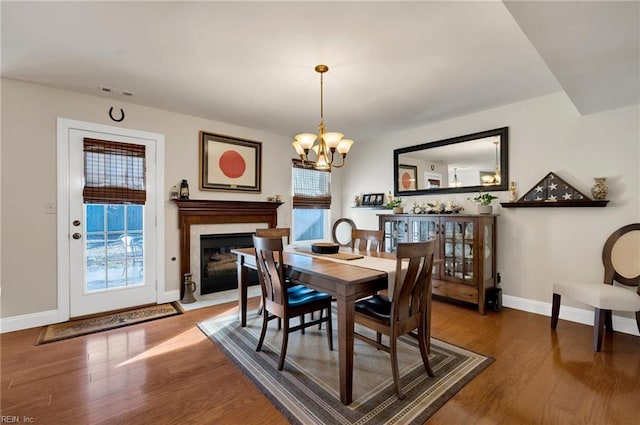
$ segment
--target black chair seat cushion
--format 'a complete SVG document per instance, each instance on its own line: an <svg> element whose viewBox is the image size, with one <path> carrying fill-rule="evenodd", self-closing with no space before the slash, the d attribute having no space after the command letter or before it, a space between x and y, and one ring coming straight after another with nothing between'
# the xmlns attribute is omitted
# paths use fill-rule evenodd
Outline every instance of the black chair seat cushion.
<svg viewBox="0 0 640 425"><path fill-rule="evenodd" d="M289 307L294 307L305 304L325 300L331 300L331 296L327 294L313 290L307 291L301 290L296 291L288 291L289 303Z"/></svg>
<svg viewBox="0 0 640 425"><path fill-rule="evenodd" d="M287 288L287 292L290 293L294 292L297 293L304 293L313 292L314 290L303 285L295 285Z"/></svg>
<svg viewBox="0 0 640 425"><path fill-rule="evenodd" d="M359 301L355 303L355 310L360 313L377 318L385 320L390 320L391 308L391 302L386 295L375 295L373 296Z"/></svg>

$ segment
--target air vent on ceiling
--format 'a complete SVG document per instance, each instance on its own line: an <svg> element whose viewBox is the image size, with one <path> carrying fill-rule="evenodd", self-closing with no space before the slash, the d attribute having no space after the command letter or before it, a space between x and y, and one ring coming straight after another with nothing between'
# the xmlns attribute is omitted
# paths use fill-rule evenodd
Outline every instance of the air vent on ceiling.
<svg viewBox="0 0 640 425"><path fill-rule="evenodd" d="M107 93L112 94L121 95L125 96L130 97L134 96L134 92L127 90L120 89L103 86L98 86L99 91L103 93Z"/></svg>

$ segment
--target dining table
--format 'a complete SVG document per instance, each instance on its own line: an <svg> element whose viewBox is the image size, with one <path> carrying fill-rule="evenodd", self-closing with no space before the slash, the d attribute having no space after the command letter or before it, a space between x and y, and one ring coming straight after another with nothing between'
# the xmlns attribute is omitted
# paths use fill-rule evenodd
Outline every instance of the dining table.
<svg viewBox="0 0 640 425"><path fill-rule="evenodd" d="M392 270L396 262L394 254L381 252L363 252L347 248L340 251L353 254L354 261L337 260L327 255L315 255L303 249L287 248L283 253L282 263L286 268L286 273L294 282L331 295L336 299L337 309L338 349L340 384L340 401L346 405L352 403L354 348L354 317L356 300L371 295L388 288L389 282L389 273L384 269ZM256 271L255 248L239 248L231 250L237 257L239 312L239 319L242 327L246 326L247 314L247 300L248 272L251 268ZM387 263L378 269L357 265L357 258L372 258L379 263Z"/></svg>

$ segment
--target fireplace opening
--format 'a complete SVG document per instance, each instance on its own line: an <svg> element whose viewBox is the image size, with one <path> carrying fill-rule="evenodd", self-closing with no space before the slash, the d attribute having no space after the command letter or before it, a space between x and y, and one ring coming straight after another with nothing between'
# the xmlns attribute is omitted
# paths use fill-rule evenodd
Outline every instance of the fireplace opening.
<svg viewBox="0 0 640 425"><path fill-rule="evenodd" d="M253 247L252 233L235 233L231 234L222 234L200 235L201 259L201 272L200 293L201 295L233 289L237 289L237 256L230 252L232 249ZM259 284L257 272L249 269L248 278L249 285L255 285Z"/></svg>

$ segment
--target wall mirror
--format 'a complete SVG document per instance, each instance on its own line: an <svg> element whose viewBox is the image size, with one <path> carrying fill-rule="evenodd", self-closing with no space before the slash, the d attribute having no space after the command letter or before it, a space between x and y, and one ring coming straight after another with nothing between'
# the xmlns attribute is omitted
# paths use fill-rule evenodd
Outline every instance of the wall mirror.
<svg viewBox="0 0 640 425"><path fill-rule="evenodd" d="M394 150L394 196L404 196L485 191L501 191L508 190L508 127L495 129L407 147Z"/></svg>

